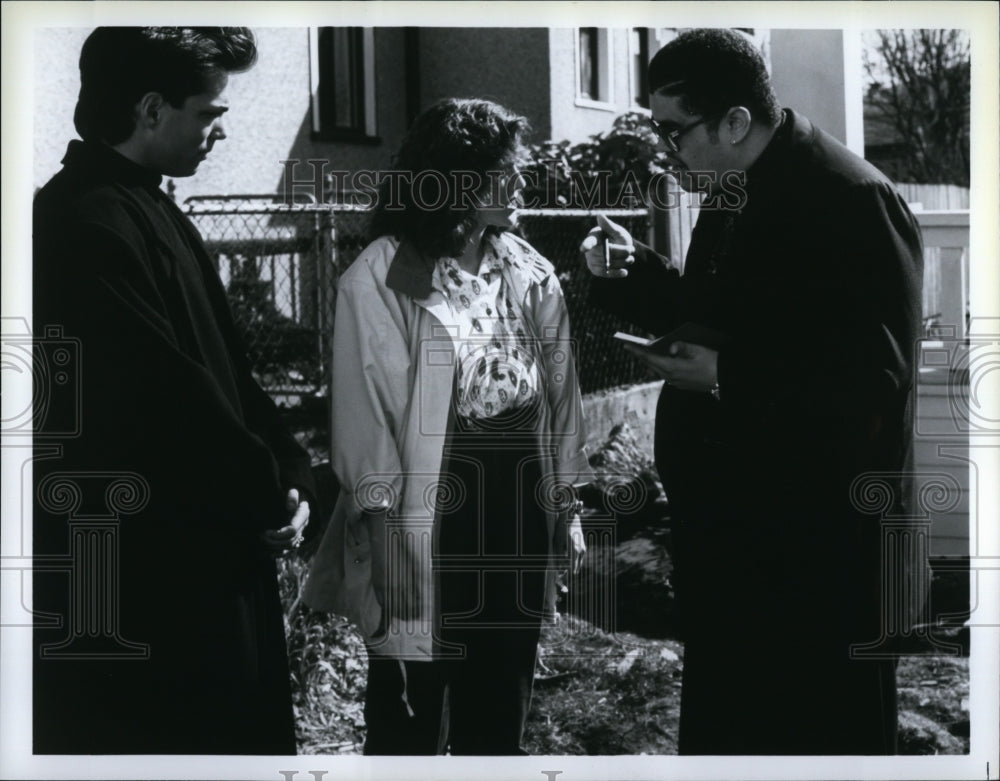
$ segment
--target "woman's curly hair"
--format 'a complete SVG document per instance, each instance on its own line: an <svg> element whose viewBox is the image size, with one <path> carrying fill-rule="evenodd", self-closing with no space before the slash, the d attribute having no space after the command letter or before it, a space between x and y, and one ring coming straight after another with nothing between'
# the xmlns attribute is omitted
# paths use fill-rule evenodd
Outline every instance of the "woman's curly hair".
<svg viewBox="0 0 1000 781"><path fill-rule="evenodd" d="M380 181L378 198L369 223L369 239L387 235L412 242L422 252L431 257L456 257L462 252L476 223L476 205L463 195L463 180L488 183L501 173L510 171L517 163L522 138L528 131L528 120L489 100L452 98L439 101L416 118L393 161L393 173Z"/></svg>

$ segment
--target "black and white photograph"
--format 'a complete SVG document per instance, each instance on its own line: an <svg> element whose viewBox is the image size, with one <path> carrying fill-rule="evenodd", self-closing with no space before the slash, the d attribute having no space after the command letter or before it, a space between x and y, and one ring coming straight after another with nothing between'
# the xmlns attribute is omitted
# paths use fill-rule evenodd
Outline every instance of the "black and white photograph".
<svg viewBox="0 0 1000 781"><path fill-rule="evenodd" d="M1000 142L999 3L376 2L118 3L3 3L2 552L0 574L0 779L302 779L968 779L1000 776Z"/></svg>

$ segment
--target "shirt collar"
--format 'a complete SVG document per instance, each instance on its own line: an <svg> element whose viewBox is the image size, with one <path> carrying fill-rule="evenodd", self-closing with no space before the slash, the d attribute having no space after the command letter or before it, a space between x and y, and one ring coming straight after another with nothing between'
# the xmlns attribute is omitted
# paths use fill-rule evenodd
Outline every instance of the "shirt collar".
<svg viewBox="0 0 1000 781"><path fill-rule="evenodd" d="M417 300L427 299L433 291L432 281L435 261L424 254L409 240L404 239L400 244L391 262L386 278L387 287ZM498 258L512 269L517 277L537 282L544 278L548 272L540 255L523 242L507 232L496 235L487 235L485 239Z"/></svg>
<svg viewBox="0 0 1000 781"><path fill-rule="evenodd" d="M69 143L65 156L62 161L63 165L85 168L112 181L128 185L138 185L158 190L162 180L161 175L133 162L104 143L74 140Z"/></svg>

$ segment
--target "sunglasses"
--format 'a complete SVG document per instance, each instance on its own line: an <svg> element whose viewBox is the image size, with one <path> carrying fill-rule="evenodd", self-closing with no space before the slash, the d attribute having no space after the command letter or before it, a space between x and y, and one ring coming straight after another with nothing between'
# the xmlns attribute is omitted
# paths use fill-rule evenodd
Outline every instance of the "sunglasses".
<svg viewBox="0 0 1000 781"><path fill-rule="evenodd" d="M695 121L681 128L672 128L672 123L660 122L652 118L648 120L651 127L658 136L666 145L669 151L675 153L680 151L679 142L680 138L691 130L700 125L722 116L722 114L711 114Z"/></svg>

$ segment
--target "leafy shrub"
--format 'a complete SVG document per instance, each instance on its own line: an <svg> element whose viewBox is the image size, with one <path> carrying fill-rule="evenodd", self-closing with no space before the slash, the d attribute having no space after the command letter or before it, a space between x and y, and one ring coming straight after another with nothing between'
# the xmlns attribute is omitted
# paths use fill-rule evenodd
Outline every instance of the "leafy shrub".
<svg viewBox="0 0 1000 781"><path fill-rule="evenodd" d="M656 149L657 139L644 114L630 112L616 118L610 131L591 136L588 140L574 144L566 140L558 142L549 140L529 147L530 162L521 167L528 184L523 192L526 205L538 208L634 208L649 205L647 196L650 185L665 172L666 157Z"/></svg>

